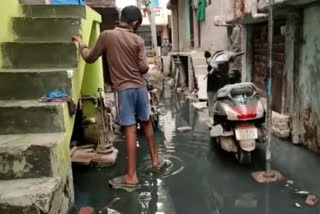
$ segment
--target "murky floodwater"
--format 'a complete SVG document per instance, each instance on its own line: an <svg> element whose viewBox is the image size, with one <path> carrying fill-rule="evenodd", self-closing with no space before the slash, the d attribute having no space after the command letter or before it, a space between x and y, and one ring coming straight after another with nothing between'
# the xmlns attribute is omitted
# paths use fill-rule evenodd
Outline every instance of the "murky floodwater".
<svg viewBox="0 0 320 214"><path fill-rule="evenodd" d="M297 213L312 214L320 214L319 206L311 208L304 205L305 195L295 194L299 190L313 191L311 189L301 189L313 186L304 182L303 176L291 177L290 180L294 180L294 184L288 184L284 181L275 184L263 185L255 183L251 177L251 172L263 170L264 151L262 147L254 155L254 163L250 166L239 166L233 156L224 152L217 148L210 142L209 131L207 124L209 120L207 110L197 111L189 101L185 101L181 95L172 95L167 91L163 91L161 100L168 110L168 114L160 119L161 130L156 133L157 141L159 145L161 154L170 162L170 166L161 178L145 173L145 168L150 160L148 149L145 138L140 136L140 146L138 150L138 168L140 180L142 185L141 189L131 193L119 190L113 190L106 184L110 178L124 174L126 169L126 155L124 142L120 142L115 145L120 151L116 166L106 169L101 169L82 167L74 167L76 199L76 209L85 206L91 206L101 211L106 206L125 214L249 214L293 214ZM177 127L188 126L193 128L192 132L180 133L175 131ZM277 152L286 150L284 155L290 155L290 144L288 148L277 148ZM290 167L290 156L286 160L289 164L284 167L285 161L279 163L283 169ZM319 174L304 170L305 176L319 176ZM165 139L172 144L164 144ZM292 149L296 151L297 147Z"/></svg>

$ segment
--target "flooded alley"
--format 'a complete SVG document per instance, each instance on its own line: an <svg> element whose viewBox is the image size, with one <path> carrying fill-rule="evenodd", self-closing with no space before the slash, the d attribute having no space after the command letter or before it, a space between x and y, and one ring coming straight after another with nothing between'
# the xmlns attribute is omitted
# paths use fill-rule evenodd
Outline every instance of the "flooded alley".
<svg viewBox="0 0 320 214"><path fill-rule="evenodd" d="M185 99L183 94L173 94L164 92L161 96L161 102L167 109L167 114L160 119L160 130L156 131L157 142L162 156L170 162L169 166L161 176L146 174L144 170L150 160L147 143L143 136L139 136L138 151L138 175L142 184L140 189L131 193L120 190L113 190L108 185L108 179L125 173L126 165L126 153L123 138L118 139L115 145L119 150L117 164L111 168L103 169L74 166L74 172L76 199L74 214L82 207L90 206L103 213L103 209L110 208L124 214L220 214L293 214L297 213L312 214L320 213L319 207L309 207L305 205L306 193L300 191L307 191L311 193L320 193L316 178L320 177L319 173L315 170L320 159L308 151L288 143L277 140L273 140L274 160L274 165L287 179L281 182L265 185L256 183L251 176L251 172L264 170L264 146L260 146L258 150L254 153L253 164L246 166L239 165L233 155L227 153L216 147L210 140L208 124L209 119L207 109L196 110L191 101ZM177 127L192 126L192 131L183 133L176 131ZM302 168L296 160L301 158L308 162L308 168ZM285 158L279 155L284 153L289 155ZM290 159L290 154L295 155Z"/></svg>

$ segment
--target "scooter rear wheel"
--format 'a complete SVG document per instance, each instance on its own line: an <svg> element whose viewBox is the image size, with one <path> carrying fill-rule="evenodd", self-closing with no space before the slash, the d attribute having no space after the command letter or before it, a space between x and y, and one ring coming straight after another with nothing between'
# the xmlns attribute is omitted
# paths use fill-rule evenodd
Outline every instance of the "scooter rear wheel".
<svg viewBox="0 0 320 214"><path fill-rule="evenodd" d="M236 157L240 164L242 164L247 165L251 163L252 155L252 153L250 152L248 152L241 150L236 154Z"/></svg>

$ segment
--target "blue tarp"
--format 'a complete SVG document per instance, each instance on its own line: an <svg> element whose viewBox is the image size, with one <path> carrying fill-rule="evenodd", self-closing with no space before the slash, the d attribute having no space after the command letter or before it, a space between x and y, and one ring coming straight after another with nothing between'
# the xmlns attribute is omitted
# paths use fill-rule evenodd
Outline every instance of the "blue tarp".
<svg viewBox="0 0 320 214"><path fill-rule="evenodd" d="M51 0L51 4L54 5L84 5L86 2L86 0Z"/></svg>

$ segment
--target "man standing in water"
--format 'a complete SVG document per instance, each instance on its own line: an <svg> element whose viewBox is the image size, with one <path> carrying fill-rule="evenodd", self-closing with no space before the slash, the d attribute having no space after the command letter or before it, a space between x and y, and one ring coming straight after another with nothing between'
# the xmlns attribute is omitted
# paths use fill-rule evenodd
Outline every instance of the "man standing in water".
<svg viewBox="0 0 320 214"><path fill-rule="evenodd" d="M158 151L155 139L152 123L150 119L150 111L148 93L145 80L143 76L150 69L147 61L144 43L141 37L135 34L142 22L142 14L139 8L132 6L128 6L121 11L120 22L119 26L112 30L102 32L95 46L91 49L86 45L80 37L74 36L72 40L80 44L81 55L87 63L93 63L101 56L106 57L108 64L112 84L112 88L116 91L118 99L118 111L120 123L124 128L128 159L128 169L127 174L113 179L108 182L118 188L134 188L138 187L139 183L136 170L136 162L137 158L136 151L136 126L137 120L141 121L143 129L148 141L152 160L152 171L159 171L165 166L165 162L159 158Z"/></svg>

